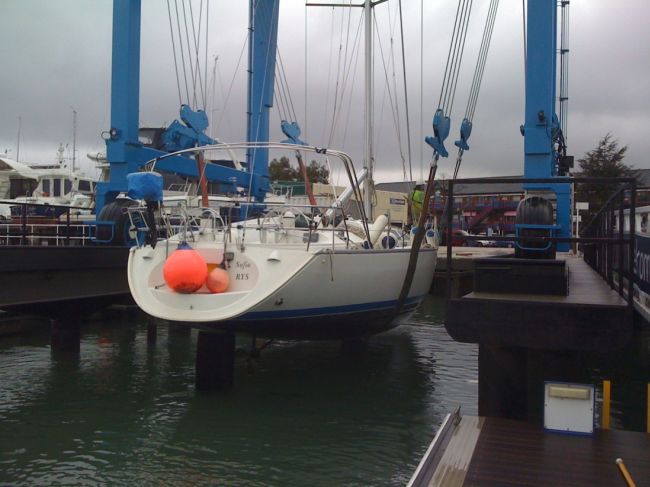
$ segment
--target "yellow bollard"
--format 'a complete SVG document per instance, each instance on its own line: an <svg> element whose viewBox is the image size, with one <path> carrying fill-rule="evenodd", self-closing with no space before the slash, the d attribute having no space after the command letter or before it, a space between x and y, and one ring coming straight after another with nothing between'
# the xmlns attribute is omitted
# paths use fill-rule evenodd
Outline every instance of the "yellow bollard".
<svg viewBox="0 0 650 487"><path fill-rule="evenodd" d="M610 413L611 391L611 380L603 380L603 403L602 412L601 425L602 429L609 429L610 425Z"/></svg>
<svg viewBox="0 0 650 487"><path fill-rule="evenodd" d="M636 487L636 485L634 481L628 471L622 459L617 457L616 462L616 463L627 484L628 487Z"/></svg>

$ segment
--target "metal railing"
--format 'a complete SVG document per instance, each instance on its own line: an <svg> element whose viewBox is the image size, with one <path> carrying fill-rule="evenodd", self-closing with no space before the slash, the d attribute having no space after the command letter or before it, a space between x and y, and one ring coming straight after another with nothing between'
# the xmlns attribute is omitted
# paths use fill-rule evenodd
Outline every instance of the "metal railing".
<svg viewBox="0 0 650 487"><path fill-rule="evenodd" d="M13 208L11 219L0 222L0 245L22 245L26 246L41 245L63 246L86 245L94 241L95 226L93 222L88 222L84 218L88 216L80 213L87 210L87 208L22 202L14 202L3 200L2 204L10 204Z"/></svg>
<svg viewBox="0 0 650 487"><path fill-rule="evenodd" d="M622 297L625 293L625 284L628 288L627 297L631 301L633 297L633 286L636 280L634 273L635 238L636 226L636 180L632 178L619 178L624 183L608 199L594 216L587 226L583 228L581 235L590 240L584 242L581 246L585 261L605 279L612 288L616 288ZM592 240L600 240L615 241L614 245L597 245ZM628 207L626 212L626 203Z"/></svg>
<svg viewBox="0 0 650 487"><path fill-rule="evenodd" d="M533 183L548 184L567 183L576 185L587 184L610 185L614 187L613 193L587 226L581 230L579 237L531 236L513 236L453 235L453 240L474 241L487 239L497 241L555 243L573 243L583 250L585 262L603 277L611 287L616 289L622 297L626 297L629 308L633 307L633 284L636 279L634 272L636 181L634 177L620 178L568 177L566 178L491 178L486 182L493 183L518 184ZM447 245L447 301L451 300L452 273L453 269L452 250L453 211L447 211L445 232ZM448 201L453 201L455 184L485 184L486 180L482 178L472 178L459 180L448 180ZM615 224L626 221L625 214L629 215L629 234L624 231L625 224ZM621 286L613 278L617 275Z"/></svg>

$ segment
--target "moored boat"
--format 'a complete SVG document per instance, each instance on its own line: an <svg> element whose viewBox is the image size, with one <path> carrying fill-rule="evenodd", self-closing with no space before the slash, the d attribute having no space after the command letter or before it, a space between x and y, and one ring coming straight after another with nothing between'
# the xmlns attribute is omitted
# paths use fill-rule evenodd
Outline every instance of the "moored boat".
<svg viewBox="0 0 650 487"><path fill-rule="evenodd" d="M338 338L371 334L396 326L404 316L413 311L429 290L436 263L437 251L435 242L431 238L417 251L417 263L411 285L402 291L412 250L410 233L390 225L390 215L380 215L368 226L363 220L352 220L342 213L344 194L328 210L306 206L293 206L290 201L281 205L265 204L258 217L238 222L227 219L231 208L242 204L234 200L218 211L214 209L172 216L163 208L159 215L166 230L174 233L171 237L157 241L153 239L131 249L128 267L129 286L136 303L149 315L203 329L236 331L275 337L316 338ZM173 270L173 258L180 253L192 253L198 264L184 262ZM140 231L151 234L151 221L144 208L128 210L139 215L134 221L148 222L149 226ZM214 273L226 289L210 289ZM351 163L346 154L328 150L329 155L341 157L345 164ZM202 151L225 148L221 145L202 147ZM314 153L319 149L303 146L299 150ZM362 201L356 200L363 215Z"/></svg>

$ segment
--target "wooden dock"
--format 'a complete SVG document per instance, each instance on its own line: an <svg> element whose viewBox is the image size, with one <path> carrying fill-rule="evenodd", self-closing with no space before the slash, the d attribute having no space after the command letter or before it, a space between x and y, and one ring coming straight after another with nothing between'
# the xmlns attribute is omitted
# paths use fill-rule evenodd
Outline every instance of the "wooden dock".
<svg viewBox="0 0 650 487"><path fill-rule="evenodd" d="M633 310L627 301L609 287L603 278L586 264L582 258L567 254L558 254L558 259L565 261L568 269L568 294L532 294L509 292L472 292L459 298L450 298L446 324L447 330L454 339L462 342L479 343L483 345L520 347L548 350L586 350L605 351L621 347L629 340L632 332Z"/></svg>
<svg viewBox="0 0 650 487"><path fill-rule="evenodd" d="M650 486L650 434L615 430L596 430L592 436L561 434L544 431L542 427L527 422L498 418L448 415L410 482L409 487L437 486L448 487L545 486L627 486L616 464L616 458L622 458L637 487Z"/></svg>

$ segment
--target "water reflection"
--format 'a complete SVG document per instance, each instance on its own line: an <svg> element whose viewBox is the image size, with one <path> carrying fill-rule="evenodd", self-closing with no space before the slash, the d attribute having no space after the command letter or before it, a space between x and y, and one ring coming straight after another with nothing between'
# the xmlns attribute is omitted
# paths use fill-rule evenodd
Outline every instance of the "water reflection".
<svg viewBox="0 0 650 487"><path fill-rule="evenodd" d="M373 338L359 355L342 355L339 342L277 342L265 350L251 369L241 355L236 366L235 389L221 394L197 394L193 387L196 334L183 335L161 326L155 345L147 345L146 319L142 315L108 317L83 324L80 353L66 362L64 355L50 356L48 335L34 337L30 343L0 342L0 389L2 396L0 435L0 481L9 484L135 484L176 485L180 484L313 485L402 485L407 481L442 417L460 401L466 413L476 413L476 347L453 343L442 326L441 302L431 297L406 325Z"/></svg>

